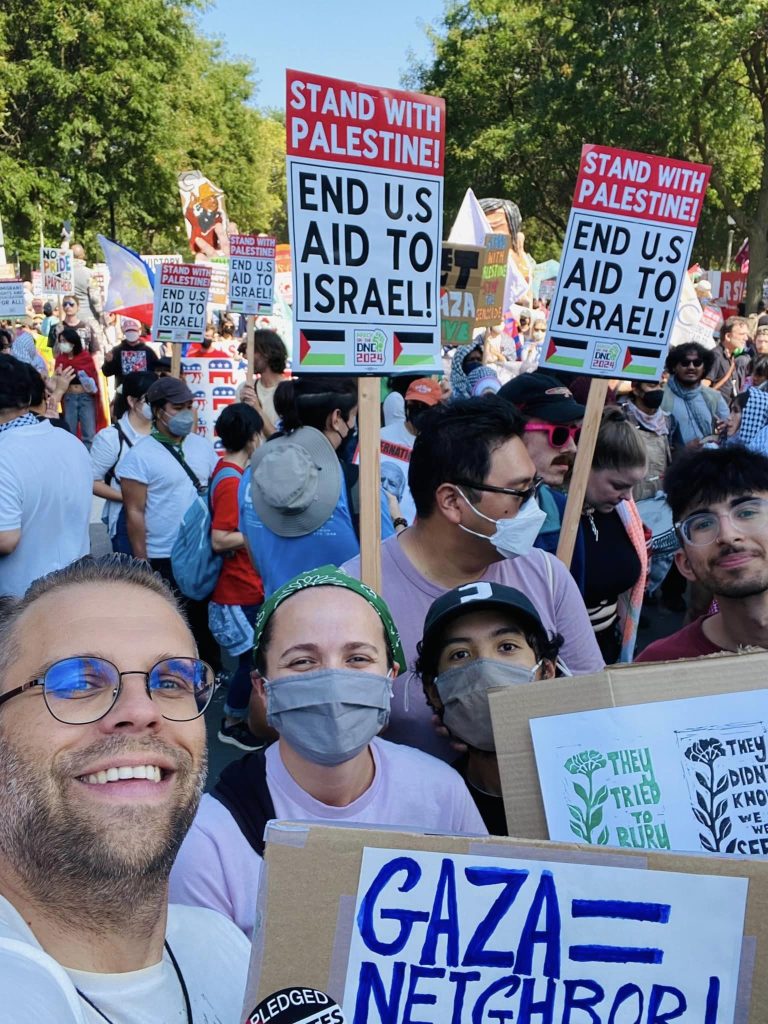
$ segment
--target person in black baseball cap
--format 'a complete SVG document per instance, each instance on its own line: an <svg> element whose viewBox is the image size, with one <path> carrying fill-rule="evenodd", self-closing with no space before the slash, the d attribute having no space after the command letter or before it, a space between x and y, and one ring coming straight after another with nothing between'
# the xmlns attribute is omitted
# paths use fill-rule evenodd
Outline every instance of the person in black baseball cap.
<svg viewBox="0 0 768 1024"><path fill-rule="evenodd" d="M489 689L528 683L556 675L561 637L549 635L531 601L520 590L500 584L482 581L461 586L445 593L432 604L427 614L416 666L427 700L453 738L466 746L466 751L454 764L467 783L490 834L508 834L503 805L488 699Z"/></svg>
<svg viewBox="0 0 768 1024"><path fill-rule="evenodd" d="M550 487L561 488L570 474L574 460L579 433L579 425L585 414L585 407L577 402L569 389L556 378L540 371L532 373L523 373L503 385L497 395L510 403L526 418L523 440L543 482Z"/></svg>

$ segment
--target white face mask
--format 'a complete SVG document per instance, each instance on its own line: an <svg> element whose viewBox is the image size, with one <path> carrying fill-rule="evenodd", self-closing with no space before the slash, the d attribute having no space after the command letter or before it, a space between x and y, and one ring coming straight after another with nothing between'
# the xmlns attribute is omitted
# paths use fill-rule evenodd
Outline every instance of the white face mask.
<svg viewBox="0 0 768 1024"><path fill-rule="evenodd" d="M512 558L527 554L531 551L540 529L546 518L546 513L540 509L535 497L531 497L524 503L515 517L495 520L479 511L466 497L461 490L457 488L462 498L477 515L494 524L496 528L493 534L489 536L470 529L460 524L460 529L489 541L504 558Z"/></svg>
<svg viewBox="0 0 768 1024"><path fill-rule="evenodd" d="M140 335L138 331L134 330L126 330L124 333L124 337L126 341L131 342L135 342L139 340Z"/></svg>
<svg viewBox="0 0 768 1024"><path fill-rule="evenodd" d="M133 407L135 412L136 412L148 422L152 422L152 409L148 402L145 401Z"/></svg>
<svg viewBox="0 0 768 1024"><path fill-rule="evenodd" d="M59 351L63 354L70 354L73 350L73 345L69 342L64 341L59 343Z"/></svg>

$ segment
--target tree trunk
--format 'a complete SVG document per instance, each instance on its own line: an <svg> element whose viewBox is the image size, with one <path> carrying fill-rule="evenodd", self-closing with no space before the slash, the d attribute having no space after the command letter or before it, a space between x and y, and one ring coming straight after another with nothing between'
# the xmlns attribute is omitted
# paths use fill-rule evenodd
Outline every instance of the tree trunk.
<svg viewBox="0 0 768 1024"><path fill-rule="evenodd" d="M749 269L746 298L746 310L748 314L756 311L758 303L763 297L763 281L768 275L768 234L765 223L758 218L750 225L749 238Z"/></svg>

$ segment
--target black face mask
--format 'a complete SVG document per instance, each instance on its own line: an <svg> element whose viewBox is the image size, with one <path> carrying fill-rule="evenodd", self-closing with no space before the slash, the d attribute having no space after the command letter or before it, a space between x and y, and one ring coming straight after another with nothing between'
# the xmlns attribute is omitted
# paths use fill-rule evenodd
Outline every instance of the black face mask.
<svg viewBox="0 0 768 1024"><path fill-rule="evenodd" d="M662 389L658 389L650 392L646 392L642 397L642 402L648 407L654 410L659 409L662 402L664 393Z"/></svg>
<svg viewBox="0 0 768 1024"><path fill-rule="evenodd" d="M358 433L357 428L350 429L342 441L337 450L337 454L340 461L352 462L358 443Z"/></svg>

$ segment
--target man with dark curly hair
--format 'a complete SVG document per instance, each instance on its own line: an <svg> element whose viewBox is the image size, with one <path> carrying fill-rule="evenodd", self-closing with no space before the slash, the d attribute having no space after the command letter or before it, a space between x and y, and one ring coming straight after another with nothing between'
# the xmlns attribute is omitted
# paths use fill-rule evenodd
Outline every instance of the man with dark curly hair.
<svg viewBox="0 0 768 1024"><path fill-rule="evenodd" d="M715 356L712 351L697 343L691 342L671 348L666 361L666 369L670 375L661 405L663 411L671 415L670 430L670 444L673 450L679 452L686 447L698 448L725 427L729 413L728 407L722 395L702 383L705 378L709 380Z"/></svg>

